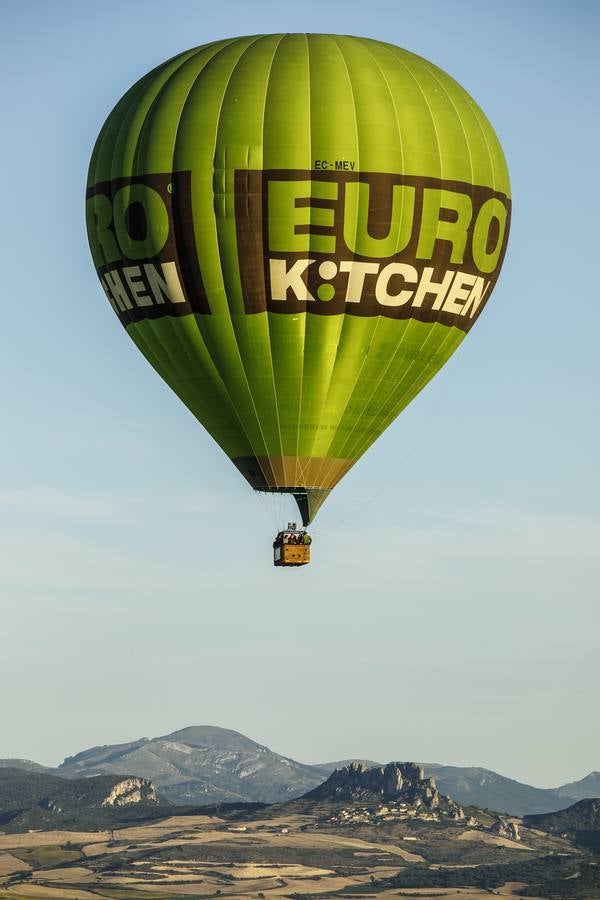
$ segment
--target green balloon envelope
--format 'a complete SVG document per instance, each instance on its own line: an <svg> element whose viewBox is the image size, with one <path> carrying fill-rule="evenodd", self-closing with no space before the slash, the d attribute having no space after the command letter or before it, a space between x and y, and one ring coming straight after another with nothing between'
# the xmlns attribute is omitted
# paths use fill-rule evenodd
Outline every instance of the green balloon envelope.
<svg viewBox="0 0 600 900"><path fill-rule="evenodd" d="M312 34L277 34L228 39L187 51L158 67L133 86L110 114L98 138L90 164L87 197L88 234L94 262L109 302L141 352L203 425L256 490L294 493L306 525L332 488L446 362L482 312L497 279L506 248L510 217L510 186L505 160L495 132L475 102L451 77L427 61L393 45L358 37Z"/></svg>

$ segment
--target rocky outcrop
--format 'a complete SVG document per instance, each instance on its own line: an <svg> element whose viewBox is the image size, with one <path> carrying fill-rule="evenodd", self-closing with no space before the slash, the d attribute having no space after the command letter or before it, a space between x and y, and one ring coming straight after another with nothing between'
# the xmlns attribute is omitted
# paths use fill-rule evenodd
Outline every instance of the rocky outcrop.
<svg viewBox="0 0 600 900"><path fill-rule="evenodd" d="M516 822L500 818L490 826L489 831L493 834L513 840L518 841L521 839L518 825Z"/></svg>
<svg viewBox="0 0 600 900"><path fill-rule="evenodd" d="M437 809L440 805L440 797L433 778L424 776L424 769L417 764L410 762L392 762L383 767L367 767L359 763L353 763L343 768L335 770L323 784L303 796L307 799L316 800L333 799L348 802L372 802L391 801L400 802L413 806L424 806L430 809Z"/></svg>
<svg viewBox="0 0 600 900"><path fill-rule="evenodd" d="M453 822L463 827L465 823L465 813L462 807L449 798L439 793L433 778L424 776L423 768L415 763L392 762L384 766L368 767L357 762L335 770L325 782L296 802L317 801L323 817L321 821L323 826L343 827L361 825L390 826L411 821Z"/></svg>
<svg viewBox="0 0 600 900"><path fill-rule="evenodd" d="M101 804L104 807L112 807L116 806L120 807L132 805L144 802L157 802L156 790L152 782L146 779L136 777L132 777L123 780L115 785L110 792L104 799Z"/></svg>
<svg viewBox="0 0 600 900"><path fill-rule="evenodd" d="M472 816L468 818L473 821L466 820L464 811L461 806L457 806L450 812L449 817L454 820L462 822L467 821L467 824L471 824L476 823Z"/></svg>
<svg viewBox="0 0 600 900"><path fill-rule="evenodd" d="M62 812L62 808L58 804L52 800L47 798L42 798L38 803L39 809L44 809L58 814Z"/></svg>

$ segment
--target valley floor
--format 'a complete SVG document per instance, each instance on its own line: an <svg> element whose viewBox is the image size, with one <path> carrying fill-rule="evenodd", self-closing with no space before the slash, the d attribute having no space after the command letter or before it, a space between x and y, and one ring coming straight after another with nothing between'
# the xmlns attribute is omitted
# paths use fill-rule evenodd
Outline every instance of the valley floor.
<svg viewBox="0 0 600 900"><path fill-rule="evenodd" d="M400 872L428 870L429 875L483 864L508 865L552 853L576 860L581 856L568 842L525 829L520 843L459 824L396 823L387 827L330 827L315 813L304 813L282 808L280 817L272 806L268 817L238 820L197 815L172 817L159 822L107 832L42 832L0 835L0 900L190 900L194 898L270 898L389 897L438 898L458 900L495 895L517 897L527 882L509 880L494 889L469 887L406 887L386 883Z"/></svg>

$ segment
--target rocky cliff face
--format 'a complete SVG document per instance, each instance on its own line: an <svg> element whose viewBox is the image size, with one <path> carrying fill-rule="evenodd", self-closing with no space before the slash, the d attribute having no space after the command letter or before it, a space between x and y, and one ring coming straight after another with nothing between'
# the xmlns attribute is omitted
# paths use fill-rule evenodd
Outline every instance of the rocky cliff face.
<svg viewBox="0 0 600 900"><path fill-rule="evenodd" d="M102 801L101 806L106 807L116 806L122 807L145 802L158 802L155 786L149 780L137 777L132 777L123 780L114 786L109 793Z"/></svg>
<svg viewBox="0 0 600 900"><path fill-rule="evenodd" d="M414 762L391 762L385 766L368 768L361 763L353 763L346 767L334 771L325 782L304 796L308 799L317 800L334 799L346 802L397 802L412 806L424 806L430 809L436 809L440 806L441 796L436 788L435 780L430 777L425 777L423 768Z"/></svg>
<svg viewBox="0 0 600 900"><path fill-rule="evenodd" d="M518 823L510 820L500 818L490 826L489 831L493 834L516 841L521 840L520 832Z"/></svg>

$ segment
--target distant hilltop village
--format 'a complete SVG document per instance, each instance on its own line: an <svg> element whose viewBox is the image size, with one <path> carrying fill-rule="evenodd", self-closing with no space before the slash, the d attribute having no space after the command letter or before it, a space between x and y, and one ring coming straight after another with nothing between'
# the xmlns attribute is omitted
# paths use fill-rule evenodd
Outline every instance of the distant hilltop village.
<svg viewBox="0 0 600 900"><path fill-rule="evenodd" d="M336 809L335 814L326 816L324 823L334 825L374 824L408 820L435 821L447 820L461 822L469 826L478 826L478 821L472 816L466 817L463 808L453 800L439 793L434 777L425 777L424 769L416 763L391 762L385 766L370 768L358 762L335 771L324 783L305 795L304 799L337 801L350 804L348 808ZM496 824L496 833L518 840L519 836L516 824L499 820Z"/></svg>

